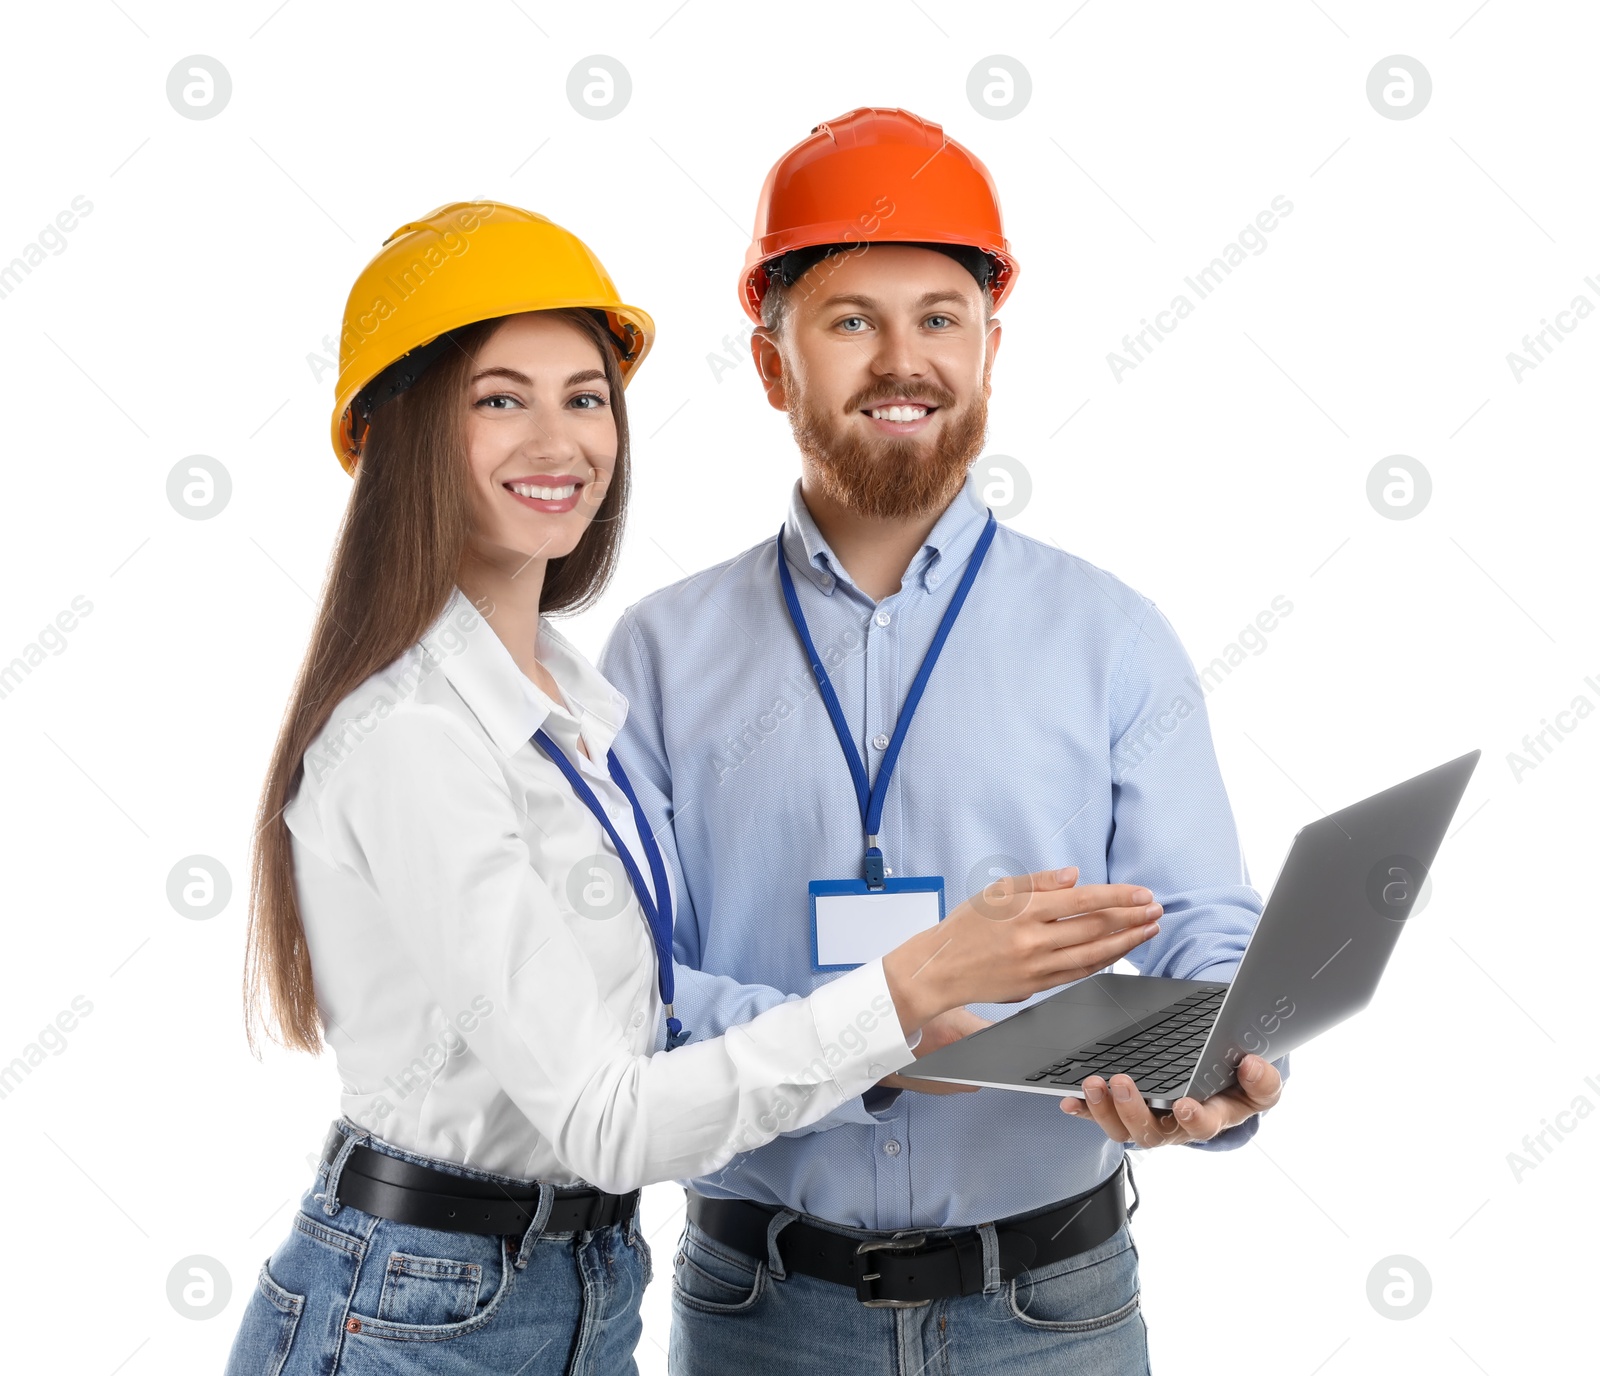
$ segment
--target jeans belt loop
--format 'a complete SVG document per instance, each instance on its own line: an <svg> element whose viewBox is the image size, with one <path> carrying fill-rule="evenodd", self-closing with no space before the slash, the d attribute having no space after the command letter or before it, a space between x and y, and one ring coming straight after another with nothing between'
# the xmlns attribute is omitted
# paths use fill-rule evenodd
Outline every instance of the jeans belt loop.
<svg viewBox="0 0 1600 1376"><path fill-rule="evenodd" d="M642 1192L641 1199L635 1200L627 1215L627 1226L625 1234L626 1239L630 1244L637 1239L641 1214Z"/></svg>
<svg viewBox="0 0 1600 1376"><path fill-rule="evenodd" d="M981 1240L984 1277L983 1294L990 1295L998 1293L1002 1283L1000 1253L997 1229L991 1221L978 1226L978 1233Z"/></svg>
<svg viewBox="0 0 1600 1376"><path fill-rule="evenodd" d="M322 1203L325 1214L330 1217L337 1215L341 1207L337 1194L340 1177L347 1161L357 1146L363 1144L369 1135L366 1129L359 1129L354 1133L347 1136L330 1166Z"/></svg>
<svg viewBox="0 0 1600 1376"><path fill-rule="evenodd" d="M531 1256L532 1250L546 1228L555 1199L555 1188L547 1183L538 1182L538 1198L534 1216L525 1232L517 1253L514 1265L517 1270L525 1269Z"/></svg>
<svg viewBox="0 0 1600 1376"><path fill-rule="evenodd" d="M775 1280L785 1280L787 1275L778 1244L778 1234L799 1216L796 1212L786 1209L780 1209L769 1221L767 1232L767 1263L769 1272Z"/></svg>
<svg viewBox="0 0 1600 1376"><path fill-rule="evenodd" d="M1121 1187L1124 1191L1133 1190L1133 1203L1126 1205L1126 1216L1130 1221L1136 1211L1140 1202L1137 1189L1134 1184L1131 1160L1131 1153L1125 1152L1122 1161L1126 1176L1126 1181Z"/></svg>

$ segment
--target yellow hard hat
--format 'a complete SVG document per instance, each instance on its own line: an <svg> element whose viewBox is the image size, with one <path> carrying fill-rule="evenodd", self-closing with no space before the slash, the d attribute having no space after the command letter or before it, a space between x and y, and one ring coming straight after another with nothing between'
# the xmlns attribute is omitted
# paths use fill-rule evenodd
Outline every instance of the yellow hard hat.
<svg viewBox="0 0 1600 1376"><path fill-rule="evenodd" d="M393 232L357 279L347 301L339 345L339 366L331 430L334 449L346 471L353 474L359 448L354 402L363 389L409 354L416 367L400 367L391 377L391 396L433 360L423 348L455 328L477 321L525 311L575 307L601 311L617 347L624 385L649 351L656 331L651 316L641 309L624 304L603 265L579 238L542 215L491 200L447 204Z"/></svg>

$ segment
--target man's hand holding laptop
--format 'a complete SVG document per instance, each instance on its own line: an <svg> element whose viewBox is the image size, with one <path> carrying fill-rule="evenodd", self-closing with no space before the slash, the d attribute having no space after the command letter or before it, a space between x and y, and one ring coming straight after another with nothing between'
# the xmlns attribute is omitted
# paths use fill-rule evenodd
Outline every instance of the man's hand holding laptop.
<svg viewBox="0 0 1600 1376"><path fill-rule="evenodd" d="M1093 1074L1083 1081L1088 1104L1072 1097L1061 1101L1062 1111L1079 1118L1088 1117L1100 1125L1110 1139L1147 1148L1208 1138L1276 1105L1282 1091L1282 1076L1274 1064L1251 1052L1238 1063L1238 1085L1199 1101L1188 1096L1178 1099L1172 1112L1154 1111L1141 1097L1134 1082L1128 1075L1112 1074L1108 1088L1105 1078Z"/></svg>

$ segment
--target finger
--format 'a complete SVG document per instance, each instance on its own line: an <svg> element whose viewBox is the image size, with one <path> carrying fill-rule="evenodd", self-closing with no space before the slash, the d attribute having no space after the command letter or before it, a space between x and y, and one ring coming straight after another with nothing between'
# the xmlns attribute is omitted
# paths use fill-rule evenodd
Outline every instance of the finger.
<svg viewBox="0 0 1600 1376"><path fill-rule="evenodd" d="M1049 937L1059 947L1084 943L1150 924L1158 920L1165 913L1161 904L1153 902L1147 904L1099 910L1067 920L1051 922Z"/></svg>
<svg viewBox="0 0 1600 1376"><path fill-rule="evenodd" d="M1151 902L1097 909L1066 918L1044 919L1040 923L1048 928L1050 939L1059 945L1082 943L1133 927L1143 926L1164 916L1164 907L1158 902Z"/></svg>
<svg viewBox="0 0 1600 1376"><path fill-rule="evenodd" d="M1225 1107L1217 1102L1223 1096L1215 1095L1203 1102L1186 1096L1175 1102L1173 1109L1175 1118L1191 1140L1206 1141L1227 1125Z"/></svg>
<svg viewBox="0 0 1600 1376"><path fill-rule="evenodd" d="M1002 876L983 886L979 893L990 904L999 903L1012 898L1074 888L1079 876L1079 867L1070 866L1018 875Z"/></svg>
<svg viewBox="0 0 1600 1376"><path fill-rule="evenodd" d="M1200 1140L1205 1140L1273 1106L1281 1095L1282 1077L1272 1064L1252 1054L1242 1058L1238 1069L1240 1083L1201 1102L1187 1097L1174 1104L1175 1113L1190 1135ZM1256 1069L1257 1077L1253 1082L1244 1078L1252 1068Z"/></svg>
<svg viewBox="0 0 1600 1376"><path fill-rule="evenodd" d="M1136 906L1150 902L1153 896L1148 888L1129 884L1102 884L1082 886L1076 883L1076 868L1018 876L1003 876L988 885L972 900L993 918L1027 915L1041 921L1077 916L1108 908Z"/></svg>
<svg viewBox="0 0 1600 1376"><path fill-rule="evenodd" d="M1131 884L1078 884L1070 887L1038 894L1034 900L1057 917L1077 916L1105 909L1136 906L1152 902L1153 895L1148 887Z"/></svg>
<svg viewBox="0 0 1600 1376"><path fill-rule="evenodd" d="M1075 866L1057 870L999 877L986 884L966 900L966 905L992 922L1009 922L1029 912L1038 894L1049 891L1070 889L1076 882L1078 872Z"/></svg>
<svg viewBox="0 0 1600 1376"><path fill-rule="evenodd" d="M1149 937L1136 935L1125 939L1087 947L1074 947L1062 952L1055 952L1036 967L1034 979L1052 981L1048 988L1084 980L1113 966Z"/></svg>
<svg viewBox="0 0 1600 1376"><path fill-rule="evenodd" d="M1259 1112L1271 1107L1278 1101L1282 1091L1282 1075L1274 1065L1258 1055L1251 1053L1243 1057L1236 1071L1239 1086L1253 1111Z"/></svg>
<svg viewBox="0 0 1600 1376"><path fill-rule="evenodd" d="M1159 923L1151 923L1141 928L1130 928L1097 941L1070 944L1058 947L1051 952L1044 967L1046 973L1062 983L1084 978L1109 966L1158 933Z"/></svg>
<svg viewBox="0 0 1600 1376"><path fill-rule="evenodd" d="M1203 1102L1189 1097L1180 1098L1174 1105L1175 1117L1190 1138L1200 1141L1209 1140L1218 1133L1242 1121L1253 1112L1241 1099L1235 1097L1233 1090L1212 1095Z"/></svg>
<svg viewBox="0 0 1600 1376"><path fill-rule="evenodd" d="M1185 1135L1185 1129L1168 1115L1165 1120L1159 1119L1140 1095L1133 1079L1125 1074L1114 1074L1110 1081L1113 1103L1120 1119L1126 1127L1132 1140L1147 1148L1160 1146Z"/></svg>
<svg viewBox="0 0 1600 1376"><path fill-rule="evenodd" d="M1090 1115L1112 1141L1126 1142L1132 1139L1117 1110L1106 1082L1101 1076L1090 1076L1083 1083Z"/></svg>
<svg viewBox="0 0 1600 1376"><path fill-rule="evenodd" d="M992 1025L991 1021L973 1013L964 1007L949 1010L944 1016L948 1021L951 1028L957 1030L962 1037Z"/></svg>

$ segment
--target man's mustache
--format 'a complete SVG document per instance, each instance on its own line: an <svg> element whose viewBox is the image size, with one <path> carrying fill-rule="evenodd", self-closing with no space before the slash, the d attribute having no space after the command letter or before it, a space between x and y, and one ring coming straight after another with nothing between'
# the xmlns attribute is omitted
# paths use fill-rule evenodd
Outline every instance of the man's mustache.
<svg viewBox="0 0 1600 1376"><path fill-rule="evenodd" d="M853 413L880 403L898 400L911 403L920 403L935 407L954 407L956 400L954 393L935 384L891 384L885 381L863 389L850 399L843 408L846 413Z"/></svg>

